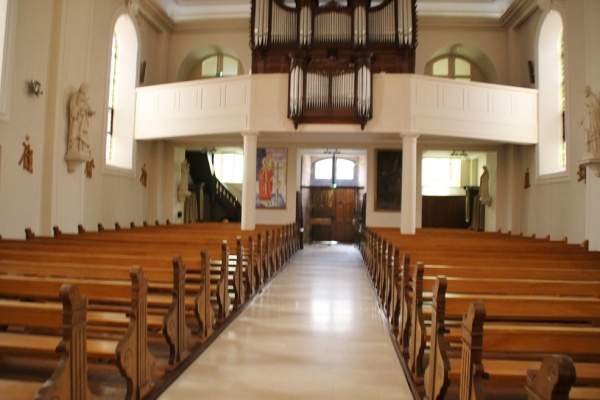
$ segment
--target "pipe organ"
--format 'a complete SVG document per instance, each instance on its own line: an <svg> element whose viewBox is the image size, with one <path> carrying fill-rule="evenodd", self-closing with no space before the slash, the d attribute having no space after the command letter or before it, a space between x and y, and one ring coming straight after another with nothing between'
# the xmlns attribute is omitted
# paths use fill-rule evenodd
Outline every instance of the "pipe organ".
<svg viewBox="0 0 600 400"><path fill-rule="evenodd" d="M251 29L252 73L289 73L289 117L293 119L295 124L307 122L330 123L360 123L363 127L372 114L372 74L385 72L394 73L414 73L417 30L416 0L283 0L252 0Z"/></svg>

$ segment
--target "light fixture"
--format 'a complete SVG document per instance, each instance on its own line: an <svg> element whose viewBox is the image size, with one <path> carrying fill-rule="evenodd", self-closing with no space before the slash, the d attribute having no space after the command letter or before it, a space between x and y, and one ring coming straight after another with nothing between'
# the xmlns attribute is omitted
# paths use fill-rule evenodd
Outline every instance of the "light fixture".
<svg viewBox="0 0 600 400"><path fill-rule="evenodd" d="M451 154L449 155L452 157L459 157L463 159L465 159L468 157L468 153L467 153L463 150L459 152L457 150L453 150Z"/></svg>
<svg viewBox="0 0 600 400"><path fill-rule="evenodd" d="M43 92L41 88L41 84L38 80L34 79L32 79L27 83L29 91L30 94L34 94L39 97Z"/></svg>

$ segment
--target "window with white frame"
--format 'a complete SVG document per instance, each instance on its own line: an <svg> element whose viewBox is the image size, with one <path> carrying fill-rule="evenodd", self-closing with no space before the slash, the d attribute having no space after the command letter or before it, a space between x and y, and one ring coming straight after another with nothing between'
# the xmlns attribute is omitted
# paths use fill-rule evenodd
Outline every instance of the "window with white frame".
<svg viewBox="0 0 600 400"><path fill-rule="evenodd" d="M241 64L237 59L223 54L216 54L203 59L200 63L200 79L219 77L236 76L240 74L241 70Z"/></svg>
<svg viewBox="0 0 600 400"><path fill-rule="evenodd" d="M244 157L242 154L227 153L221 154L217 152L214 156L214 162L215 174L220 181L224 183L243 183Z"/></svg>
<svg viewBox="0 0 600 400"><path fill-rule="evenodd" d="M565 45L563 35L564 30L562 17L558 11L552 9L546 16L541 27L538 42L538 67L537 76L539 76L539 139L538 152L539 172L540 176L566 172L566 160L567 149L565 113L566 109L565 90L565 68L564 59Z"/></svg>
<svg viewBox="0 0 600 400"><path fill-rule="evenodd" d="M462 163L460 158L422 158L422 191L423 195L440 196L448 195L453 189L461 188L461 173Z"/></svg>
<svg viewBox="0 0 600 400"><path fill-rule="evenodd" d="M350 186L357 185L358 183L357 163L352 160L340 157L328 157L314 162L312 174L313 177L311 185L316 186Z"/></svg>
<svg viewBox="0 0 600 400"><path fill-rule="evenodd" d="M109 86L107 114L106 151L106 164L117 168L132 169L133 163L134 124L135 108L135 96L137 81L138 43L137 33L131 17L127 14L123 14L117 19L113 34L111 49Z"/></svg>
<svg viewBox="0 0 600 400"><path fill-rule="evenodd" d="M7 120L9 115L9 92L11 84L11 75L13 32L15 18L14 14L14 0L0 0L0 118Z"/></svg>
<svg viewBox="0 0 600 400"><path fill-rule="evenodd" d="M464 58L453 56L447 56L439 59L433 62L431 67L432 69L431 73L433 76L450 78L459 80L472 81L472 72L476 67L468 60Z"/></svg>

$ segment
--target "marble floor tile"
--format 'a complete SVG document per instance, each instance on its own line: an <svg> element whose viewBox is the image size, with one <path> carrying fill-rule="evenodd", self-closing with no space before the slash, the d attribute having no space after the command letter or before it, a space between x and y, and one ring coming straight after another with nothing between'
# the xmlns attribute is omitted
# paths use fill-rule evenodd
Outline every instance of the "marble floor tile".
<svg viewBox="0 0 600 400"><path fill-rule="evenodd" d="M161 396L160 400L208 399L212 400L253 399L271 400L282 399L407 400L413 398L385 325L379 312L374 293L358 250L350 245L315 245L307 246L293 257L285 268L272 282L243 312Z"/></svg>

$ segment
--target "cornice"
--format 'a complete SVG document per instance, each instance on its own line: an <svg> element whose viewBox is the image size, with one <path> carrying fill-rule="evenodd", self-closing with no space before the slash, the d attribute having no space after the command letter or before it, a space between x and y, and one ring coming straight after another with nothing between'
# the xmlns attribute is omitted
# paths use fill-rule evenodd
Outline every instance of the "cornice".
<svg viewBox="0 0 600 400"><path fill-rule="evenodd" d="M156 28L163 31L172 32L175 26L174 20L165 12L161 6L157 4L155 0L140 0L140 14L152 24Z"/></svg>
<svg viewBox="0 0 600 400"><path fill-rule="evenodd" d="M199 32L213 32L217 30L242 30L249 32L250 21L247 17L245 18L235 18L213 19L197 20L193 21L181 22L175 24L174 29L174 33Z"/></svg>
<svg viewBox="0 0 600 400"><path fill-rule="evenodd" d="M450 16L446 17L438 16L431 16L429 17L418 17L418 23L419 29L429 30L444 29L456 29L467 30L471 29L478 30L502 30L503 28L499 21L493 18L473 17L464 17Z"/></svg>
<svg viewBox="0 0 600 400"><path fill-rule="evenodd" d="M514 0L500 19L501 25L506 29L511 29L518 28L527 21L529 17L535 13L539 9L538 0Z"/></svg>

